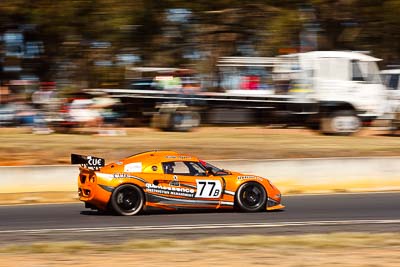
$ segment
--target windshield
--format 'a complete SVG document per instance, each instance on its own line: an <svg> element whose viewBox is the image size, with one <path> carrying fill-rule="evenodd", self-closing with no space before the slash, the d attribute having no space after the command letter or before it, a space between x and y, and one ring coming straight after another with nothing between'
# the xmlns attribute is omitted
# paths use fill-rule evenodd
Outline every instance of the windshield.
<svg viewBox="0 0 400 267"><path fill-rule="evenodd" d="M380 77L378 68L376 62L365 62L354 60L352 61L353 81L363 81L369 83L376 84L380 84L382 83Z"/></svg>
<svg viewBox="0 0 400 267"><path fill-rule="evenodd" d="M229 172L225 170L219 168L207 162L200 160L200 162L207 170L211 170L212 174L216 176L230 175L229 174Z"/></svg>

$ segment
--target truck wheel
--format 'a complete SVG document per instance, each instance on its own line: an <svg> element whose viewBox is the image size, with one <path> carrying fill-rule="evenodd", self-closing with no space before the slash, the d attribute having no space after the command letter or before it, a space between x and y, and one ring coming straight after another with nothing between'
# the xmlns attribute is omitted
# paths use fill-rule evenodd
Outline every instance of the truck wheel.
<svg viewBox="0 0 400 267"><path fill-rule="evenodd" d="M390 130L392 135L396 135L398 131L400 128L400 112L398 111L397 111L394 116L394 117L390 122Z"/></svg>
<svg viewBox="0 0 400 267"><path fill-rule="evenodd" d="M345 135L350 135L355 133L359 131L361 127L361 121L359 117L352 111L348 110L348 111L343 110L341 111L335 111L332 115L328 117L322 118L321 123L321 130L324 134Z"/></svg>
<svg viewBox="0 0 400 267"><path fill-rule="evenodd" d="M171 118L171 127L173 131L178 131L182 132L189 131L193 128L199 126L200 122L200 117L198 113L196 112L186 112L178 113L180 112L173 114L172 114L170 120Z"/></svg>
<svg viewBox="0 0 400 267"><path fill-rule="evenodd" d="M113 193L111 197L111 206L116 213L120 215L127 216L135 215L141 211L144 205L144 195L141 189L134 185L130 184L125 184L116 188Z"/></svg>

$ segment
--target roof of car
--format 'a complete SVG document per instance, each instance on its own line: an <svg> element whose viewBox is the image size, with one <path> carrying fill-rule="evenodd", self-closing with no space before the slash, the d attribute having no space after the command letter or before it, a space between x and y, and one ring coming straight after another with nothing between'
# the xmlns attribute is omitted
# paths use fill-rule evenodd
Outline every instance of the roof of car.
<svg viewBox="0 0 400 267"><path fill-rule="evenodd" d="M140 152L142 153L135 154L127 158L130 161L155 161L168 162L173 161L192 160L197 161L198 159L199 158L190 155L178 153L178 152L170 150L151 150L153 151Z"/></svg>

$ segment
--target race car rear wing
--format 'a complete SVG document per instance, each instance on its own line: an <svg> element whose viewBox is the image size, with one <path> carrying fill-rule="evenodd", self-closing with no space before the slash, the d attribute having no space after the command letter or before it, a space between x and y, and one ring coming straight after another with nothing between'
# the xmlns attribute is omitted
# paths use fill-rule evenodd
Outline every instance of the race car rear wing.
<svg viewBox="0 0 400 267"><path fill-rule="evenodd" d="M101 167L105 166L105 159L92 156L88 156L76 154L71 154L71 164L79 164L83 167L90 168L97 170Z"/></svg>

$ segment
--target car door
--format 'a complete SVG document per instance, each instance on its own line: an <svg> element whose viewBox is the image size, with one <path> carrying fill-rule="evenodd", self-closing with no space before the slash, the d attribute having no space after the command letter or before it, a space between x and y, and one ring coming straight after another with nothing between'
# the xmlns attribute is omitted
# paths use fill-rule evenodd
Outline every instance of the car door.
<svg viewBox="0 0 400 267"><path fill-rule="evenodd" d="M206 170L199 162L189 161L176 161L176 162L163 163L163 167L165 175L165 180L168 181L174 195L181 200L183 206L190 208L214 208L219 205L219 202L223 191L224 183L221 177L208 175ZM168 166L172 163L174 166L172 173Z"/></svg>

